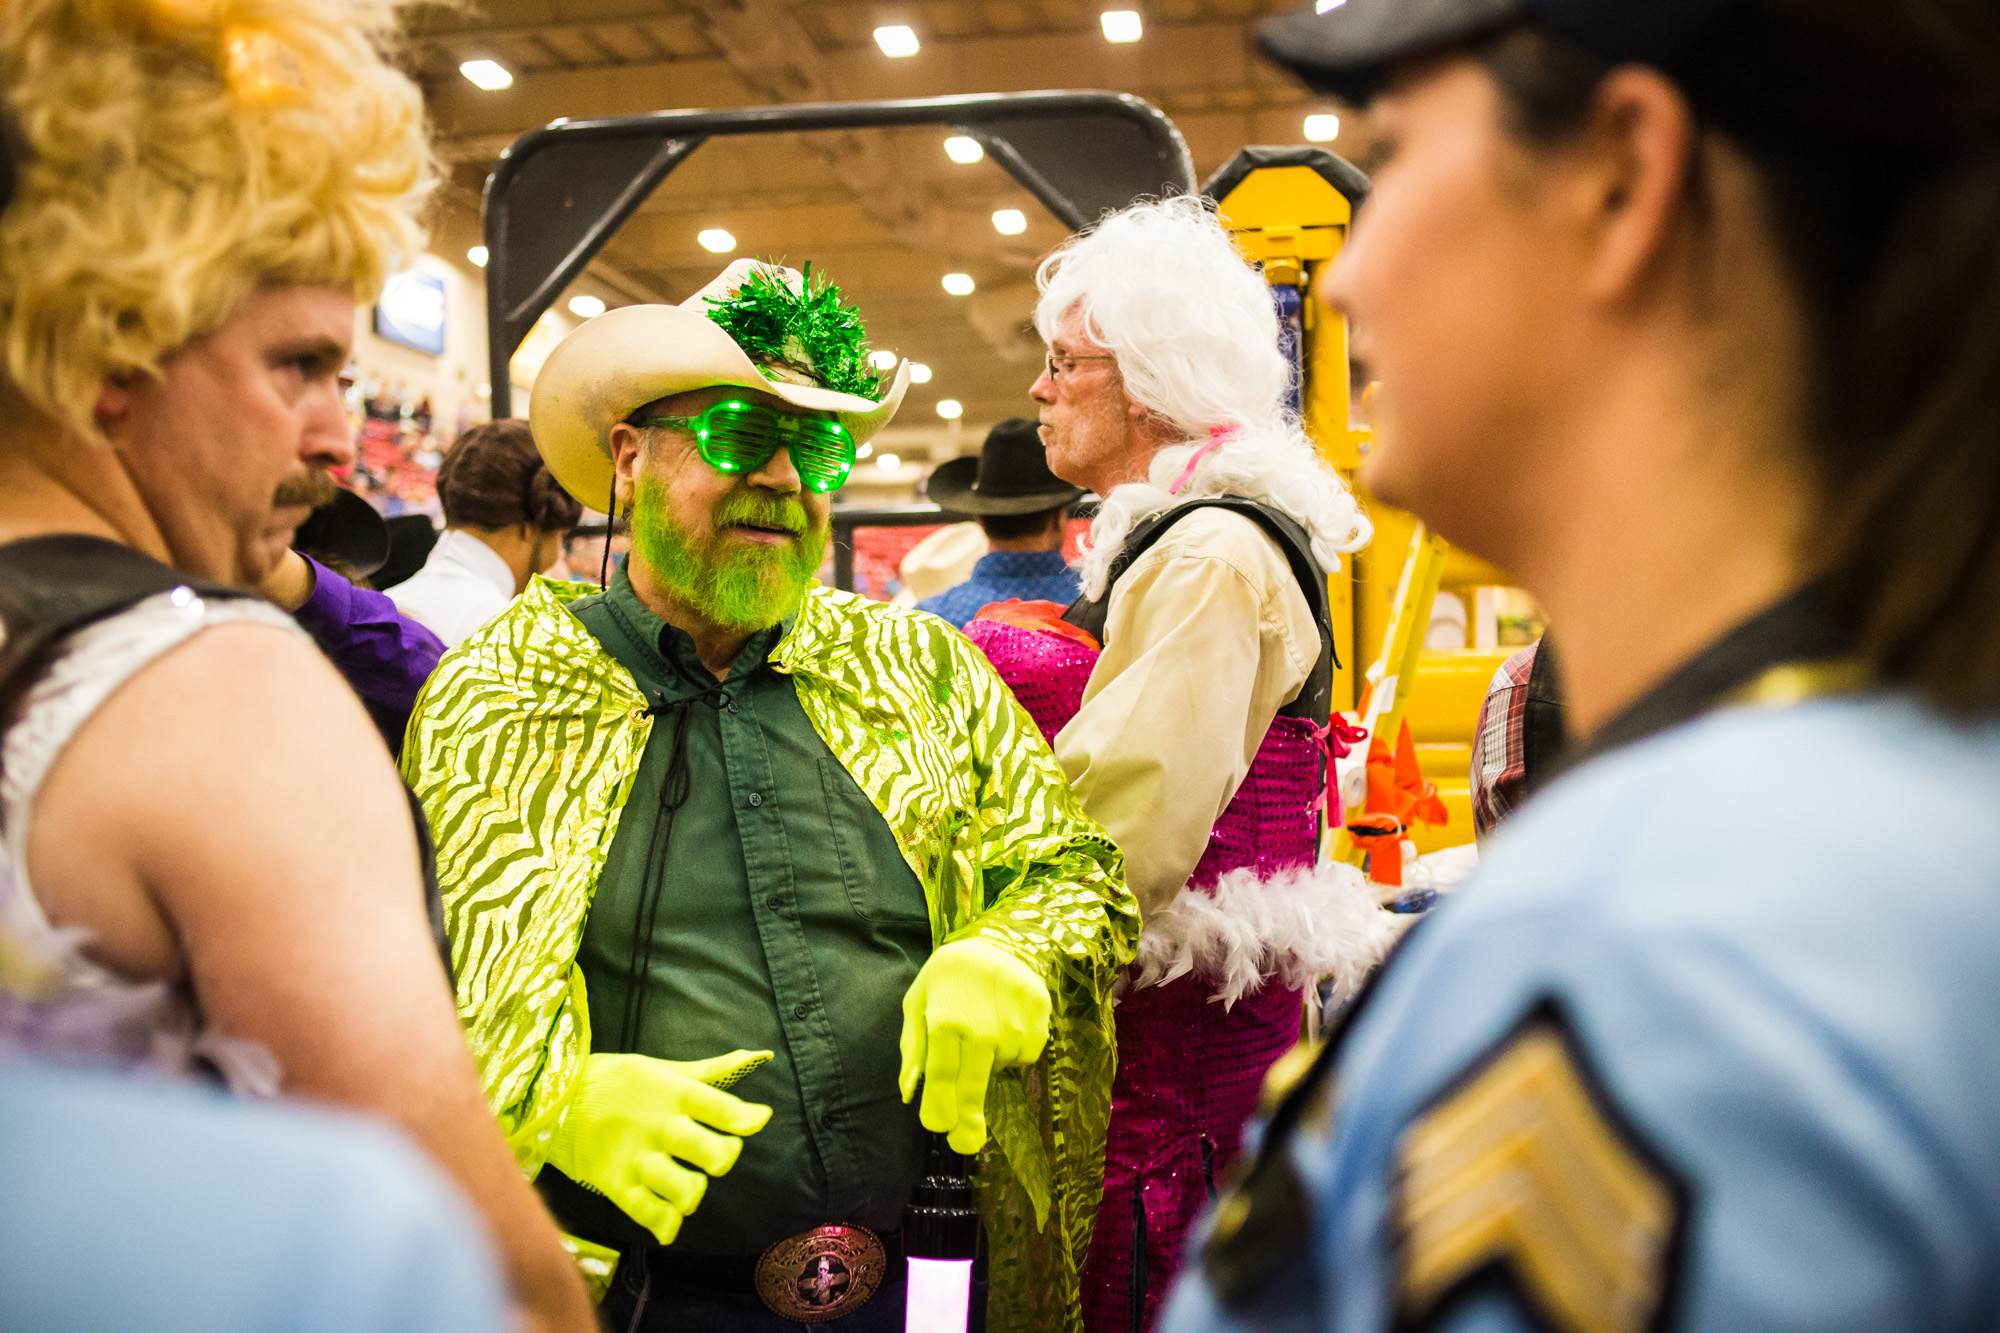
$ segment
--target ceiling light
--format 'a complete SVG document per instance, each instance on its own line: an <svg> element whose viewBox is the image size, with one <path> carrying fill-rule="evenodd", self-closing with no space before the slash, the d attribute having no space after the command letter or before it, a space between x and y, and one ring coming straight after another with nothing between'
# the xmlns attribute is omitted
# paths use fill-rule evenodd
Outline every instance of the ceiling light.
<svg viewBox="0 0 2000 1333"><path fill-rule="evenodd" d="M873 447L871 443L863 443L856 449L856 456L857 460L866 459L872 455L873 451Z"/></svg>
<svg viewBox="0 0 2000 1333"><path fill-rule="evenodd" d="M920 384L929 382L932 378L932 370L928 365L921 363L910 363L910 379L912 383Z"/></svg>
<svg viewBox="0 0 2000 1333"><path fill-rule="evenodd" d="M1141 39L1143 28L1140 13L1130 10L1116 10L1101 12L1100 21L1105 40L1114 43L1132 43Z"/></svg>
<svg viewBox="0 0 2000 1333"><path fill-rule="evenodd" d="M483 383L475 389L475 397L481 400L486 400L491 398L491 385Z"/></svg>
<svg viewBox="0 0 2000 1333"><path fill-rule="evenodd" d="M464 62L460 66L461 74L481 90L492 91L506 89L513 84L513 76L505 67L494 61L482 59Z"/></svg>
<svg viewBox="0 0 2000 1333"><path fill-rule="evenodd" d="M732 253L737 247L737 241L729 231L719 228L711 228L700 231L697 236L698 243L706 250L716 253Z"/></svg>
<svg viewBox="0 0 2000 1333"><path fill-rule="evenodd" d="M883 471L893 471L900 467L901 463L900 457L893 453L883 453L875 459L876 466Z"/></svg>
<svg viewBox="0 0 2000 1333"><path fill-rule="evenodd" d="M1316 0L1315 13L1323 14L1333 9L1338 8L1345 4L1347 0Z"/></svg>
<svg viewBox="0 0 2000 1333"><path fill-rule="evenodd" d="M943 399L936 404L936 410L939 416L948 420L958 419L962 416L963 410L962 405L955 399Z"/></svg>
<svg viewBox="0 0 2000 1333"><path fill-rule="evenodd" d="M474 266L483 268L488 264L489 252L487 247L483 245L475 245L467 253L467 258Z"/></svg>
<svg viewBox="0 0 2000 1333"><path fill-rule="evenodd" d="M898 357L895 352L887 350L878 350L871 352L868 359L871 366L878 371L886 371L893 370L898 362Z"/></svg>
<svg viewBox="0 0 2000 1333"><path fill-rule="evenodd" d="M984 155L983 148L977 140L967 136L959 135L948 137L944 142L944 150L952 162L960 164L971 164L980 161Z"/></svg>
<svg viewBox="0 0 2000 1333"><path fill-rule="evenodd" d="M975 284L971 276L961 273L950 273L943 276L942 285L947 293L957 296L970 295L975 289Z"/></svg>
<svg viewBox="0 0 2000 1333"><path fill-rule="evenodd" d="M903 25L894 25L874 28L873 37L885 55L894 58L910 57L918 53L920 46L917 36L910 27Z"/></svg>
<svg viewBox="0 0 2000 1333"><path fill-rule="evenodd" d="M597 296L586 293L573 296L568 305L571 312L586 319L595 317L604 313L606 308L605 303Z"/></svg>
<svg viewBox="0 0 2000 1333"><path fill-rule="evenodd" d="M1327 113L1309 115L1305 117L1303 128L1304 137L1310 142L1326 142L1336 138L1339 131L1339 120L1336 115Z"/></svg>
<svg viewBox="0 0 2000 1333"><path fill-rule="evenodd" d="M1027 224L1025 214L1019 209L1001 209L992 213L992 222L997 232L1006 235L1018 235L1025 231Z"/></svg>

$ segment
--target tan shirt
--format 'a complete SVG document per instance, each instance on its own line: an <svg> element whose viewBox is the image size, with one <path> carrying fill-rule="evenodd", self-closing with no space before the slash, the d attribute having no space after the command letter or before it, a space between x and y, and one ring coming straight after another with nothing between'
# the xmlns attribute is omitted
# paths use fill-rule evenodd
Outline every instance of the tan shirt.
<svg viewBox="0 0 2000 1333"><path fill-rule="evenodd" d="M1086 811L1106 827L1125 855L1128 881L1146 918L1173 900L1206 849L1210 830L1236 792L1279 709L1296 697L1318 656L1319 638L1309 604L1278 544L1249 518L1210 507L1177 522L1113 587L1106 626L1107 647L1091 675L1078 713L1056 738L1056 753Z"/></svg>

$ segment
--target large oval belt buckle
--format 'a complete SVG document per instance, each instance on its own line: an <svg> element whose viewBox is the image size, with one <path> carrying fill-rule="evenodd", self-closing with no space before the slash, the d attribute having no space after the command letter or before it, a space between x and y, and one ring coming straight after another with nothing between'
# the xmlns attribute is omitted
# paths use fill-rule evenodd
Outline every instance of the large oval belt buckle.
<svg viewBox="0 0 2000 1333"><path fill-rule="evenodd" d="M768 1309L783 1318L807 1324L829 1321L855 1312L872 1297L886 1275L887 1261L883 1245L870 1230L856 1225L835 1224L821 1226L771 1245L758 1260L755 1282L757 1294Z"/></svg>

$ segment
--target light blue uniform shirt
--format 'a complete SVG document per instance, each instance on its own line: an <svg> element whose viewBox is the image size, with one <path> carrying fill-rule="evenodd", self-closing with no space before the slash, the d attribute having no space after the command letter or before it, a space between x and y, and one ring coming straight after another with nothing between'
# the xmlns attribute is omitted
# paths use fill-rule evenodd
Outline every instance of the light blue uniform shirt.
<svg viewBox="0 0 2000 1333"><path fill-rule="evenodd" d="M390 1130L359 1119L292 1107L245 1104L177 1085L55 1071L15 1060L0 1060L0 1329L73 1333L494 1333L512 1326L500 1274L478 1218L427 1158Z"/></svg>
<svg viewBox="0 0 2000 1333"><path fill-rule="evenodd" d="M1586 1327L1949 1331L2000 1326L2000 727L1954 725L1901 700L1878 696L1723 711L1590 763L1544 791L1490 841L1481 873L1411 938L1337 1054L1330 1117L1307 1116L1283 1151L1304 1192L1299 1225L1275 1246L1255 1290L1226 1308L1196 1249L1161 1327L1169 1333L1224 1329L1378 1330L1403 1319L1455 1331L1536 1328L1523 1307L1548 1308L1550 1287L1519 1280L1524 1254L1574 1281ZM1565 1016L1586 1114L1547 1114L1562 1073L1506 1088L1461 1120L1484 1159L1437 1154L1433 1134L1517 1045L1522 1021L1547 1000ZM1613 1270L1661 1277L1620 1320L1593 1305L1591 1280ZM1611 1176L1670 1206L1666 1226L1631 1228ZM1490 1238L1484 1284L1425 1227ZM1587 1155L1593 1119L1613 1149ZM1420 1208L1412 1179L1441 1190Z"/></svg>

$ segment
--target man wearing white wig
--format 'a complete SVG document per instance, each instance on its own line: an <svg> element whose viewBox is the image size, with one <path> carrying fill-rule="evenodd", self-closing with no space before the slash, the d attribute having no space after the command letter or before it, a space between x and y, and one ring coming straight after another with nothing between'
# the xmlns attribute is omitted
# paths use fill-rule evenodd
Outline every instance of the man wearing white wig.
<svg viewBox="0 0 2000 1333"><path fill-rule="evenodd" d="M1015 605L967 627L1041 723L1084 806L1119 842L1146 925L1117 1019L1119 1055L1103 1197L1082 1287L1087 1327L1107 1333L1150 1324L1179 1260L1183 1234L1237 1148L1265 1070L1297 1040L1303 991L1326 974L1349 986L1377 959L1388 932L1357 871L1315 864L1328 759L1332 648L1325 575L1371 534L1351 495L1320 461L1286 403L1289 371L1268 286L1198 198L1139 204L1108 218L1043 261L1036 323L1050 350L1033 390L1052 471L1105 497L1081 569L1085 595L1056 622Z"/></svg>

